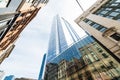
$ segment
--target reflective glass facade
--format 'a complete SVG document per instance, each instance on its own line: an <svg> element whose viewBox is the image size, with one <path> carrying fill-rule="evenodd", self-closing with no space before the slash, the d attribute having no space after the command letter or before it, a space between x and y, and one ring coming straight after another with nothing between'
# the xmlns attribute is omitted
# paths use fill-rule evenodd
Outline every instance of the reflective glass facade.
<svg viewBox="0 0 120 80"><path fill-rule="evenodd" d="M51 33L49 43L48 51L47 58L47 62L51 61L51 59L52 59L62 52L63 51L68 47L67 42L65 38L65 34L64 34L61 21L58 15L56 16L55 17L53 21L53 24L51 29Z"/></svg>
<svg viewBox="0 0 120 80"><path fill-rule="evenodd" d="M120 0L110 0L105 4L100 8L100 9L95 12L93 13L97 15L98 15L109 18L120 21Z"/></svg>
<svg viewBox="0 0 120 80"><path fill-rule="evenodd" d="M85 37L81 40L80 40L69 47L63 52L59 55L52 59L54 60L50 61L53 63L58 63L62 60L64 59L65 60L69 61L73 59L74 58L80 59L81 55L78 49L82 47L83 46L87 45L93 42L94 41L90 36L86 36L88 37ZM85 43L85 41L86 41L86 42Z"/></svg>

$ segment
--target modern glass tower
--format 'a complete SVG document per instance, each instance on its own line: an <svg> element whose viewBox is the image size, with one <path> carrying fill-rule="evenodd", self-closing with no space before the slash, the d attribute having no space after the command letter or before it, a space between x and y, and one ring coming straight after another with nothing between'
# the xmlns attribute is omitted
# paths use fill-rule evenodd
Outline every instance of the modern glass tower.
<svg viewBox="0 0 120 80"><path fill-rule="evenodd" d="M68 46L68 42L67 44L66 36L70 36L68 38L70 37L73 43L74 43L80 40L80 37L79 36L74 29L73 29L71 24L68 24L70 23L63 18L60 18L58 14L57 16L54 17L52 26L51 31L51 33L49 43L47 58L47 63L50 62L54 61L54 60L57 56L61 55L65 57L63 53L69 48L71 48L69 47ZM73 54L75 55L68 54L66 57L66 59L68 59L67 57L69 57L70 60L70 56L73 57L77 57L77 58L81 56L78 54L79 52L80 51L76 50L76 45L71 47L72 48L73 51L75 48L75 52ZM68 33L65 37L66 32L68 32ZM66 31L65 29L66 27ZM70 51L69 49L68 51Z"/></svg>
<svg viewBox="0 0 120 80"><path fill-rule="evenodd" d="M42 64L41 66L39 75L38 80L42 80L44 70L46 59L46 54L44 54Z"/></svg>
<svg viewBox="0 0 120 80"><path fill-rule="evenodd" d="M57 16L59 15L55 16L55 18L54 18L51 30L51 33L49 42L48 53L47 58L47 62L50 61L52 60L50 59L52 59L62 52L63 51L68 47L67 42L65 38L65 34L64 34L61 21L59 16Z"/></svg>

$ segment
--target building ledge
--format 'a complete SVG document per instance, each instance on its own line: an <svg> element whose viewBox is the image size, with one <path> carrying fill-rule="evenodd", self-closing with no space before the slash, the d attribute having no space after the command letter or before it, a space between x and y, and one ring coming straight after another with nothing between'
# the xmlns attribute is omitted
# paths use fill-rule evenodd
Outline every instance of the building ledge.
<svg viewBox="0 0 120 80"><path fill-rule="evenodd" d="M116 28L114 27L110 27L112 28L108 28L102 35L104 37L110 36L108 35L114 32L116 32Z"/></svg>

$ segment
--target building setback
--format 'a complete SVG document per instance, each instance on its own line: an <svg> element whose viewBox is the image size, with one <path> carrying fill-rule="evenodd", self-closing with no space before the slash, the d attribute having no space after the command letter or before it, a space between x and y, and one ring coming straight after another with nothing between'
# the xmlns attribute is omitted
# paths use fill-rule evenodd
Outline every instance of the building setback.
<svg viewBox="0 0 120 80"><path fill-rule="evenodd" d="M8 0L5 2L4 2L5 0L2 0L0 3L0 63L2 63L2 62L5 58L9 56L9 55L13 49L15 45L14 44L17 39L18 38L20 34L30 21L35 17L38 12L48 1L49 0L41 0L43 1L39 0Z"/></svg>
<svg viewBox="0 0 120 80"><path fill-rule="evenodd" d="M119 63L120 61L120 0L98 0L95 4L86 11L75 20L76 23L91 35L92 35L94 39L95 39L101 44L102 44L103 47L106 48L106 49L110 54L113 58L114 57Z"/></svg>

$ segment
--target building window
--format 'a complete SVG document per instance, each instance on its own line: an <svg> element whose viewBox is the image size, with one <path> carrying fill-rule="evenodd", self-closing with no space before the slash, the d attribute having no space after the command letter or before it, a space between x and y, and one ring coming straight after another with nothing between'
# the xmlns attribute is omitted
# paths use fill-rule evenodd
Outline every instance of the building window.
<svg viewBox="0 0 120 80"><path fill-rule="evenodd" d="M114 17L120 14L116 12L112 12L111 14L110 12L110 16L114 16Z"/></svg>
<svg viewBox="0 0 120 80"><path fill-rule="evenodd" d="M118 0L114 2L120 3L120 0Z"/></svg>
<svg viewBox="0 0 120 80"><path fill-rule="evenodd" d="M120 12L120 9L115 9L115 11Z"/></svg>
<svg viewBox="0 0 120 80"><path fill-rule="evenodd" d="M118 4L112 4L109 6L118 6Z"/></svg>
<svg viewBox="0 0 120 80"><path fill-rule="evenodd" d="M120 19L119 15L120 17L120 8L119 10L120 6L120 0L109 0L108 2L99 8L100 9L95 12L94 13L94 14L104 17L116 20L119 20Z"/></svg>
<svg viewBox="0 0 120 80"><path fill-rule="evenodd" d="M111 37L117 41L120 41L120 34L116 33L114 33L114 34L109 37Z"/></svg>
<svg viewBox="0 0 120 80"><path fill-rule="evenodd" d="M94 28L101 32L104 32L107 28L99 24L88 19L86 19L82 20Z"/></svg>
<svg viewBox="0 0 120 80"><path fill-rule="evenodd" d="M107 53L102 53L102 55L105 59L106 58L108 57L109 56L105 54Z"/></svg>
<svg viewBox="0 0 120 80"><path fill-rule="evenodd" d="M109 12L107 11L102 11L101 14L107 14Z"/></svg>

